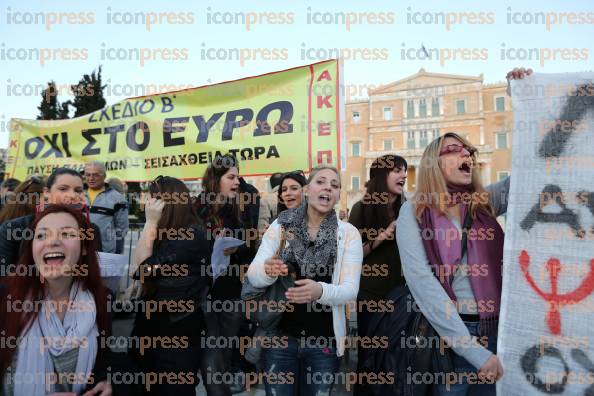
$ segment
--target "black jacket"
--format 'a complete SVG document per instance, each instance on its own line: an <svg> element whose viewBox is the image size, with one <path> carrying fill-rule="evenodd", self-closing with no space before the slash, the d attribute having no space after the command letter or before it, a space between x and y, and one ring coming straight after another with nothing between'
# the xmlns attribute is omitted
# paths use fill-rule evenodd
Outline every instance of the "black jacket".
<svg viewBox="0 0 594 396"><path fill-rule="evenodd" d="M209 285L208 275L210 268L212 249L204 231L196 226L192 226L179 233L175 239L165 240L154 250L153 254L144 261L134 275L134 279L142 280L144 291L143 298L146 302L150 300L171 302L175 306L170 312L168 308L152 313L148 319L144 312L137 312L133 334L140 336L189 336L193 340L197 340L204 323L200 305L206 298Z"/></svg>
<svg viewBox="0 0 594 396"><path fill-rule="evenodd" d="M413 333L415 314L419 309L406 286L397 286L385 296L385 301L392 302L394 307L391 312L375 313L369 324L368 333L387 341L387 345L384 344L376 348L371 348L366 352L364 361L362 365L368 372L379 373L393 373L395 381L385 381L367 385L366 390L370 396L392 395L397 396L429 396L433 393L432 385L421 381L411 381L409 376L417 371L423 373L428 372L432 369L431 360L431 348L409 348L411 336L415 339Z"/></svg>
<svg viewBox="0 0 594 396"><path fill-rule="evenodd" d="M0 225L0 279L5 277L7 273L6 266L15 265L22 253L22 249L23 243L26 239L33 238L33 231L30 227L34 219L34 215L28 215L7 221ZM101 235L99 229L95 224L91 224L93 228L97 251L101 251Z"/></svg>
<svg viewBox="0 0 594 396"><path fill-rule="evenodd" d="M250 241L250 247L247 246L247 239L252 235L257 235L257 228L250 234L248 233L251 223L250 221L253 217L247 211L237 214L233 213L232 206L228 204L222 207L217 214L213 214L213 206L209 204L203 193L195 199L194 208L198 216L203 222L207 229L207 235L211 246L214 246L216 232L219 232L223 227L227 230L231 230L231 235L226 235L246 241L246 244L241 245L235 253L231 255L230 264L228 268L218 277L211 290L211 295L214 300L236 300L240 299L241 290L242 284L240 278L241 266L246 266L250 264L255 254L255 241ZM255 218L257 226L257 210Z"/></svg>

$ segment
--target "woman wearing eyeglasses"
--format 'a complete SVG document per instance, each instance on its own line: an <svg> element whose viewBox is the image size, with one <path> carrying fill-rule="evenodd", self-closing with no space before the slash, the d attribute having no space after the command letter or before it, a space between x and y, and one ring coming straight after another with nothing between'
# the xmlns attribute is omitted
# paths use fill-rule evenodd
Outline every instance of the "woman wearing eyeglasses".
<svg viewBox="0 0 594 396"><path fill-rule="evenodd" d="M61 204L70 205L85 210L85 201L82 175L73 169L67 168L57 168L50 175L43 190L43 199L37 209L41 210L44 206ZM34 217L33 215L27 215L4 222L0 227L0 265L14 265L19 257L22 242L29 238L32 238L33 233L30 227ZM94 242L99 252L101 248L101 242L99 229L93 224L91 224L94 230ZM34 183L39 180L33 178L24 183Z"/></svg>
<svg viewBox="0 0 594 396"><path fill-rule="evenodd" d="M422 312L437 332L453 349L453 365L457 375L453 383L447 384L435 382L438 395L466 395L470 394L495 395L495 382L503 376L503 368L496 354L498 320L500 305L502 281L501 277L504 234L496 218L507 211L509 178L483 189L479 171L476 166L477 150L469 141L454 133L448 133L432 141L425 149L418 170L417 193L402 206L397 223L396 236L405 278L410 290ZM522 68L509 72L506 79L520 79L533 72Z"/></svg>
<svg viewBox="0 0 594 396"><path fill-rule="evenodd" d="M23 254L18 261L17 276L11 277L7 285L6 293L0 297L0 331L3 343L0 349L0 394L8 396L15 395L42 396L54 393L111 396L112 389L107 377L107 367L111 366L110 351L103 341L110 336L111 330L107 306L107 292L101 281L95 246L91 239L81 237L81 232L89 228L90 224L83 213L67 206L59 205L46 208L31 225L35 238L25 241Z"/></svg>
<svg viewBox="0 0 594 396"><path fill-rule="evenodd" d="M390 307L386 303L386 296L393 288L404 284L399 254L393 243L394 239L395 223L404 200L404 187L407 176L407 163L404 158L394 155L385 155L374 160L370 169L370 177L366 185L366 192L362 199L353 205L349 219L350 223L357 227L362 236L364 257L357 304L357 320L358 336L372 339L377 335L368 331L368 327L374 314L383 312ZM359 345L358 352L358 372L366 372L364 365L367 349ZM355 385L354 395L365 395L369 394L365 387L365 383L362 381Z"/></svg>
<svg viewBox="0 0 594 396"><path fill-rule="evenodd" d="M469 141L454 133L447 133L429 144L423 154L418 172L417 191L412 199L403 205L397 222L396 235L405 279L418 306L437 332L453 349L453 364L457 376L451 385L436 381L435 385L440 395L465 395L472 391L484 395L495 394L494 382L503 376L503 368L496 354L497 327L501 293L501 277L504 235L496 217L506 212L509 179L486 188L481 185L479 172L476 166L476 149ZM466 245L463 242L463 229L468 229ZM467 379L474 375L475 383Z"/></svg>
<svg viewBox="0 0 594 396"><path fill-rule="evenodd" d="M211 247L203 227L193 211L190 192L183 182L173 177L160 176L149 185L150 198L145 206L146 222L140 238L133 253L133 264L130 269L131 275L142 283L142 298L145 310L137 313L132 334L137 340L151 340L148 348L136 348L135 355L144 373L166 373L160 375L169 378L152 386L146 394L165 395L195 395L200 359L200 339L204 326L204 318L200 307L208 291L207 270L206 266L210 265Z"/></svg>

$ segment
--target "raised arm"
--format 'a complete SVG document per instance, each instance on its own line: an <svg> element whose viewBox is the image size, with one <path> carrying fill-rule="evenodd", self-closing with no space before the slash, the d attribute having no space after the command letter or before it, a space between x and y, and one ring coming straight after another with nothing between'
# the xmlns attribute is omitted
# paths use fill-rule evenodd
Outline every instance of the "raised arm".
<svg viewBox="0 0 594 396"><path fill-rule="evenodd" d="M509 176L499 182L494 183L486 187L487 192L488 191L490 200L493 205L495 210L496 216L499 216L507 212L508 201L510 185L510 178Z"/></svg>

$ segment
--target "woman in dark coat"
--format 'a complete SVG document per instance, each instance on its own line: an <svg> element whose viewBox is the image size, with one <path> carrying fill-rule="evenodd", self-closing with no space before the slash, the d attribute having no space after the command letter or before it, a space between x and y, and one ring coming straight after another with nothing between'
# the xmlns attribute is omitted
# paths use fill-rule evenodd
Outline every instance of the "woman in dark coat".
<svg viewBox="0 0 594 396"><path fill-rule="evenodd" d="M207 268L210 264L211 246L201 223L194 213L189 191L183 182L173 177L160 176L151 183L149 190L151 197L145 207L146 221L142 234L135 248L131 272L134 278L141 281L143 290L144 312L137 312L132 336L140 340L150 340L150 346L146 348L147 342L141 344L136 353L140 365L145 373L175 373L175 381L161 381L147 389L149 394L162 395L194 395L200 361L200 338L204 329L204 317L200 307L208 291Z"/></svg>

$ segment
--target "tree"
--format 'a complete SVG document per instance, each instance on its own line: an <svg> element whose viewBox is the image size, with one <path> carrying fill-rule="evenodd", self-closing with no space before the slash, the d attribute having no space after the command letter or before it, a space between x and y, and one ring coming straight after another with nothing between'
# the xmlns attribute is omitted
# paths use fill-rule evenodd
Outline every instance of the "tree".
<svg viewBox="0 0 594 396"><path fill-rule="evenodd" d="M69 100L61 104L60 108L58 111L58 119L68 119L69 117L69 108L71 104L72 106L72 101Z"/></svg>
<svg viewBox="0 0 594 396"><path fill-rule="evenodd" d="M74 97L72 104L75 108L75 112L74 117L82 116L103 108L106 104L103 94L103 90L106 86L101 84L101 65L96 73L94 70L90 75L85 74L78 84L71 86Z"/></svg>
<svg viewBox="0 0 594 396"><path fill-rule="evenodd" d="M58 119L59 109L59 104L57 98L57 92L56 87L54 81L50 81L47 88L43 90L41 95L42 99L41 104L37 107L40 113L37 117L38 120L54 120Z"/></svg>
<svg viewBox="0 0 594 396"><path fill-rule="evenodd" d="M57 96L58 92L54 81L50 81L47 88L42 91L42 100L40 106L38 106L40 113L37 117L38 120L54 120L69 119L69 107L72 103L70 100L63 103L60 103Z"/></svg>

